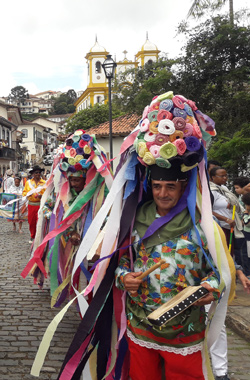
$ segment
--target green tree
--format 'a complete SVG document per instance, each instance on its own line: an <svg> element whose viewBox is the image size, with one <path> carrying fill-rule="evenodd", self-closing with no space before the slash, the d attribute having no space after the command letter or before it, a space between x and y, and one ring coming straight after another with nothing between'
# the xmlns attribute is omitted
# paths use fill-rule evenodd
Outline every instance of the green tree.
<svg viewBox="0 0 250 380"><path fill-rule="evenodd" d="M209 158L217 160L223 164L223 165L228 171L230 175L230 180L240 175L247 175L249 168L249 164L250 136L250 126L247 122L241 126L241 130L237 131L233 134L232 138L224 136L220 137L212 146L208 154Z"/></svg>
<svg viewBox="0 0 250 380"><path fill-rule="evenodd" d="M76 114L68 123L66 128L66 132L73 132L78 129L82 129L86 130L97 125L105 122L109 120L109 105L107 104L101 105L96 103L95 105L81 111ZM112 107L112 117L115 118L124 114L114 105Z"/></svg>
<svg viewBox="0 0 250 380"><path fill-rule="evenodd" d="M54 110L53 114L59 115L62 114L67 114L68 112L68 106L67 102L63 101L59 102L55 102L54 106Z"/></svg>
<svg viewBox="0 0 250 380"><path fill-rule="evenodd" d="M195 17L199 18L203 16L209 9L212 10L217 10L221 9L224 4L228 1L229 3L229 11L230 21L231 27L234 23L234 15L233 4L233 0L194 0L190 8L188 13L188 17L192 16Z"/></svg>
<svg viewBox="0 0 250 380"><path fill-rule="evenodd" d="M149 104L153 97L165 91L169 88L174 89L175 83L174 75L171 68L179 61L169 59L165 55L157 61L135 69L131 69L121 74L116 78L113 89L113 102L118 108L125 112L137 112L139 115L143 111L145 104Z"/></svg>
<svg viewBox="0 0 250 380"><path fill-rule="evenodd" d="M75 111L75 109L74 102L76 98L76 94L74 90L70 90L66 93L64 93L59 96L59 97L55 99L54 105L54 109L53 114L60 115L58 114L74 113Z"/></svg>
<svg viewBox="0 0 250 380"><path fill-rule="evenodd" d="M238 26L231 27L227 17L219 16L206 21L194 29L186 30L187 43L184 49L182 58L178 66L178 73L177 77L179 90L192 99L196 99L200 109L212 113L216 119L219 131L232 135L236 129L239 130L242 123L249 119L249 111L247 106L245 112L241 104L246 105L244 96L241 103L237 101L239 93L248 93L249 89L250 65L250 28ZM234 58L234 64L235 68L232 70L231 63L232 51ZM236 112L235 102L237 102L237 107L241 108L242 113ZM235 119L235 113L238 115ZM230 34L231 38L227 38Z"/></svg>
<svg viewBox="0 0 250 380"><path fill-rule="evenodd" d="M12 88L10 93L8 97L8 98L10 101L17 100L22 101L29 98L28 90L26 89L22 86L14 86L16 87Z"/></svg>
<svg viewBox="0 0 250 380"><path fill-rule="evenodd" d="M228 17L218 16L206 21L194 29L186 29L187 43L184 49L183 57L180 63L177 77L179 90L188 97L197 101L198 107L213 118L216 123L217 135L209 152L210 158L219 159L228 169L231 168L232 175L242 174L247 167L248 153L250 148L248 135L249 131L245 124L250 120L250 110L249 106L250 98L249 92L250 86L249 80L250 76L250 28L230 24Z"/></svg>
<svg viewBox="0 0 250 380"><path fill-rule="evenodd" d="M32 113L30 114L22 113L22 118L25 120L32 121L39 117L43 118L47 118L49 115L46 113Z"/></svg>
<svg viewBox="0 0 250 380"><path fill-rule="evenodd" d="M77 98L77 95L74 89L69 89L71 90L68 90L66 95L70 98L72 103L74 103Z"/></svg>

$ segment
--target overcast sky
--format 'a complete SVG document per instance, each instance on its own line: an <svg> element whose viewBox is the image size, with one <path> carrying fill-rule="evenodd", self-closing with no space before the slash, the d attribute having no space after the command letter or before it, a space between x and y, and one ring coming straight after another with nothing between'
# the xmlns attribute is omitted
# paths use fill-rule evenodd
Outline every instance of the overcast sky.
<svg viewBox="0 0 250 380"><path fill-rule="evenodd" d="M7 96L13 86L22 85L32 94L48 90L58 90L65 91L69 89L82 90L86 88L87 73L85 55L95 43L95 35L97 35L98 41L108 51L119 60L125 56L121 53L126 49L128 51L127 58L132 59L146 40L146 31L148 31L150 41L156 44L159 50L167 53L172 58L180 55L183 42L176 34L177 25L185 19L191 4L193 0L68 0L44 0L40 1L28 0L1 1L0 45L1 49L0 74L0 96ZM234 6L235 10L246 7L249 0L234 0ZM227 4L225 11L229 8Z"/></svg>

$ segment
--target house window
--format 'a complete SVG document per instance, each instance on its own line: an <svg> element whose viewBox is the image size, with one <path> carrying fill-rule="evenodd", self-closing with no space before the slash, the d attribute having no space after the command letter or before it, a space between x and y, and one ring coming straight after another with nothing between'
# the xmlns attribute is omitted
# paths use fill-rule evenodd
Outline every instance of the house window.
<svg viewBox="0 0 250 380"><path fill-rule="evenodd" d="M28 136L28 130L26 129L22 129L21 132L25 135L23 137L27 138Z"/></svg>
<svg viewBox="0 0 250 380"><path fill-rule="evenodd" d="M101 73L101 65L100 61L97 61L95 65L95 70L96 74L99 73Z"/></svg>

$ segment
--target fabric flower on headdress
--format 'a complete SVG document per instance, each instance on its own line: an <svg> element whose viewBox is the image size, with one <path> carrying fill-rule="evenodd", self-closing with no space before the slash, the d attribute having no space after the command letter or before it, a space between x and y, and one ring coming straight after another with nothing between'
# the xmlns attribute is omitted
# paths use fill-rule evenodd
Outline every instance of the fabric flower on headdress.
<svg viewBox="0 0 250 380"><path fill-rule="evenodd" d="M170 99L167 99L163 100L160 104L160 105L159 109L161 110L170 111L173 107L173 101Z"/></svg>
<svg viewBox="0 0 250 380"><path fill-rule="evenodd" d="M183 130L182 129L184 136L185 137L192 136L193 132L193 128L192 124L188 123L186 123L186 124Z"/></svg>
<svg viewBox="0 0 250 380"><path fill-rule="evenodd" d="M160 110L159 111L157 117L157 121L160 122L162 120L167 119L171 119L169 120L173 119L173 115L167 110L162 109Z"/></svg>
<svg viewBox="0 0 250 380"><path fill-rule="evenodd" d="M170 140L169 136L161 134L157 134L159 135L156 135L155 142L156 145L162 145L169 141L170 141Z"/></svg>
<svg viewBox="0 0 250 380"><path fill-rule="evenodd" d="M178 130L176 130L173 134L169 136L170 140L170 142L173 142L178 139L182 139L184 135L182 131Z"/></svg>
<svg viewBox="0 0 250 380"><path fill-rule="evenodd" d="M140 128L141 132L145 132L148 131L150 122L149 121L146 117L145 119L141 121L140 126Z"/></svg>
<svg viewBox="0 0 250 380"><path fill-rule="evenodd" d="M160 146L158 145L152 145L149 149L150 153L156 158L158 158L160 155L159 150L160 152Z"/></svg>
<svg viewBox="0 0 250 380"><path fill-rule="evenodd" d="M151 165L155 164L155 158L150 152L146 152L143 158L143 160L147 165Z"/></svg>
<svg viewBox="0 0 250 380"><path fill-rule="evenodd" d="M146 141L150 142L155 141L155 134L149 131L147 132L146 132L144 137L145 141Z"/></svg>
<svg viewBox="0 0 250 380"><path fill-rule="evenodd" d="M187 148L190 151L196 151L200 149L201 145L199 141L196 137L192 136L190 136L186 138L185 141Z"/></svg>
<svg viewBox="0 0 250 380"><path fill-rule="evenodd" d="M157 166L165 168L170 168L171 166L170 162L169 161L162 158L156 158L155 164L156 162Z"/></svg>
<svg viewBox="0 0 250 380"><path fill-rule="evenodd" d="M148 150L145 142L140 142L138 145L138 153L141 158L143 158L146 152L148 152Z"/></svg>
<svg viewBox="0 0 250 380"><path fill-rule="evenodd" d="M177 148L177 152L179 155L183 155L185 152L187 148L186 145L185 141L182 139L178 139L173 142L173 143L176 147Z"/></svg>
<svg viewBox="0 0 250 380"><path fill-rule="evenodd" d="M186 122L183 118L179 117L175 117L173 120L173 121L175 128L175 129L179 130L183 130L185 127L186 126Z"/></svg>
<svg viewBox="0 0 250 380"><path fill-rule="evenodd" d="M151 122L149 126L149 131L153 133L153 134L157 134L158 132L158 122L156 121L152 122Z"/></svg>
<svg viewBox="0 0 250 380"><path fill-rule="evenodd" d="M150 122L154 121L158 121L157 120L158 111L154 110L156 111L152 111L148 113L148 118Z"/></svg>
<svg viewBox="0 0 250 380"><path fill-rule="evenodd" d="M166 159L168 159L177 155L177 149L175 145L170 142L168 142L161 146L160 151L160 156Z"/></svg>
<svg viewBox="0 0 250 380"><path fill-rule="evenodd" d="M182 100L179 96L174 96L172 100L175 107L179 107L178 108L183 110L185 106Z"/></svg>
<svg viewBox="0 0 250 380"><path fill-rule="evenodd" d="M158 127L158 131L162 134L170 135L174 133L175 131L174 123L170 120L166 119L160 121Z"/></svg>

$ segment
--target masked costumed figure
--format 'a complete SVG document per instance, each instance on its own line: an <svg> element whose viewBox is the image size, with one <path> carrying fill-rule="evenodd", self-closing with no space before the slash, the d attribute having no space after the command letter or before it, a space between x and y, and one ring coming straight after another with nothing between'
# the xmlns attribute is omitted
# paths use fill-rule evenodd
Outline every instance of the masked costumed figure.
<svg viewBox="0 0 250 380"><path fill-rule="evenodd" d="M207 348L215 339L223 324L231 287L231 276L229 263L233 264L227 249L223 232L213 219L206 170L206 145L215 133L214 122L199 111L193 101L170 91L153 99L150 105L146 107L137 129L126 138L121 148L121 158L111 190L102 207L89 228L89 239L84 238L78 253L80 262L86 257L91 258L95 251L92 246L100 248L100 258L95 264L95 270L84 295L93 290L94 296L82 320L66 356L58 379L79 379L84 369L84 378L99 379L128 379L137 380L160 379L164 367L166 379L184 380L199 379L213 379L208 357ZM171 312L160 314L160 308L170 302L175 303L187 288L189 292L192 286L204 293L200 300L198 296L188 306L185 299L178 309L170 308ZM204 304L211 304L208 320L206 323ZM100 228L108 214L104 229ZM204 343L209 328L209 340ZM153 316L159 311L158 318Z"/></svg>
<svg viewBox="0 0 250 380"><path fill-rule="evenodd" d="M107 160L104 152L94 137L89 135L82 130L78 130L67 138L64 145L56 156L53 164L52 173L48 181L46 190L41 200L37 232L31 259L22 273L24 277L30 272L39 286L43 286L44 278L50 272L51 307L58 307L69 295L73 294L86 285L86 281L90 276L86 259L79 264L79 269L71 281L71 276L75 258L80 242L87 232L89 226L102 204L112 182L112 176L108 169L102 167Z"/></svg>

